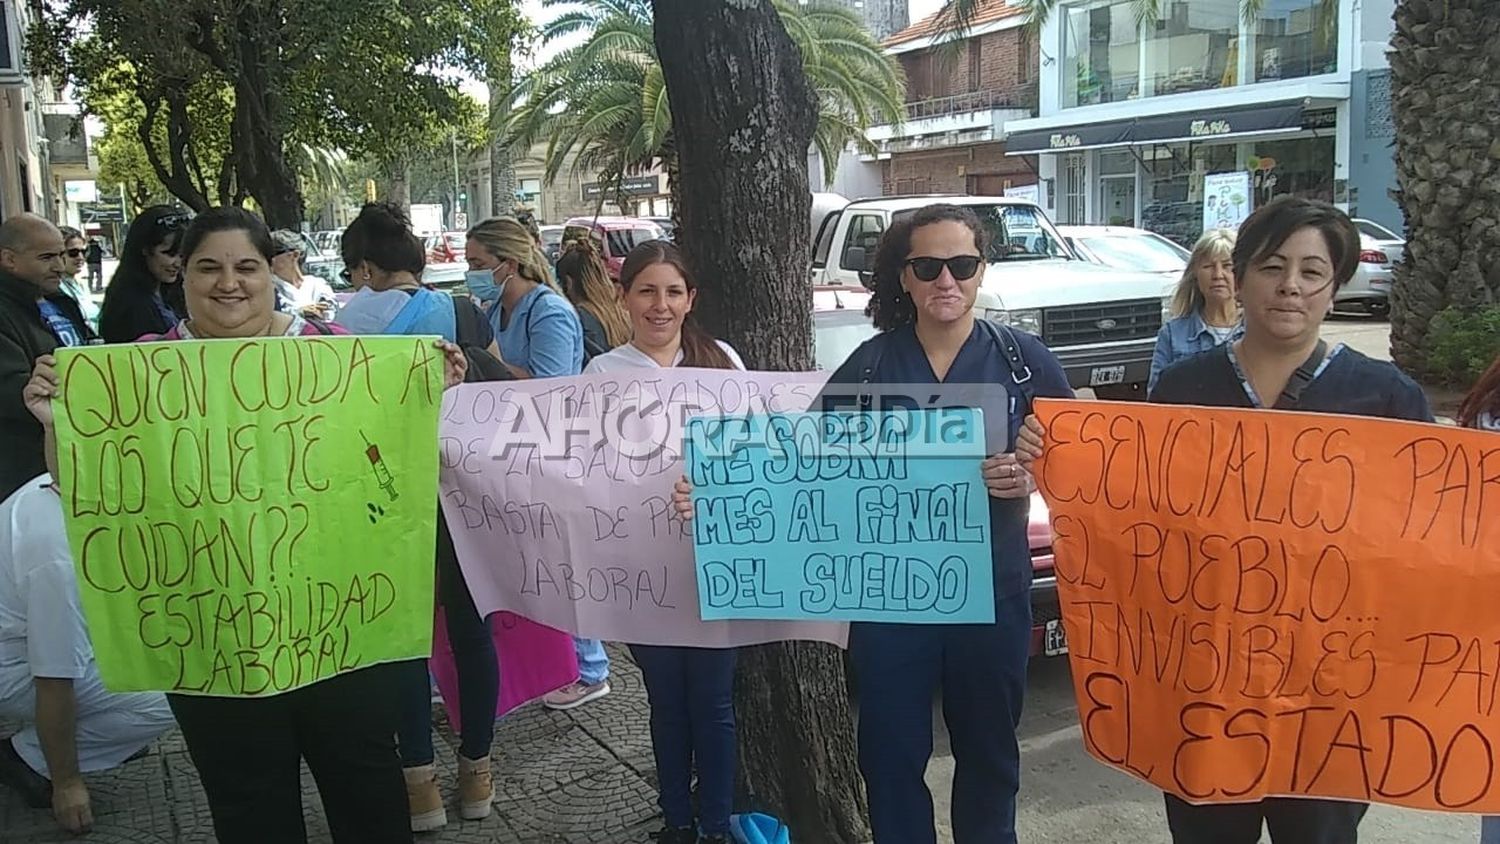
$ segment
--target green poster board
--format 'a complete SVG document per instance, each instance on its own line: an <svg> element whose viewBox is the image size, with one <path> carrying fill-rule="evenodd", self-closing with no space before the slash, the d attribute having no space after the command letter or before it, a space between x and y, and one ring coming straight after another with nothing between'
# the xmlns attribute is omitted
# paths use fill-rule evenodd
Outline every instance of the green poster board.
<svg viewBox="0 0 1500 844"><path fill-rule="evenodd" d="M444 365L432 337L315 337L171 342L61 349L57 353L62 395L55 403L61 493L81 597L102 678L109 689L246 697L279 694L362 666L429 655L432 626L439 411Z"/></svg>

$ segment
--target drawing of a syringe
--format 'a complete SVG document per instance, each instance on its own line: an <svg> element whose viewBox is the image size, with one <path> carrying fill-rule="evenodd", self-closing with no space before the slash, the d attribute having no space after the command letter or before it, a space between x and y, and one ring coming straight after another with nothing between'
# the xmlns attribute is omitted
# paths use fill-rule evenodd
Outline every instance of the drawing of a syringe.
<svg viewBox="0 0 1500 844"><path fill-rule="evenodd" d="M361 430L361 436L366 446L366 454L371 464L377 480L378 485L388 493L392 501L397 500L398 494L394 488L394 480L379 451L379 447L371 443Z"/></svg>

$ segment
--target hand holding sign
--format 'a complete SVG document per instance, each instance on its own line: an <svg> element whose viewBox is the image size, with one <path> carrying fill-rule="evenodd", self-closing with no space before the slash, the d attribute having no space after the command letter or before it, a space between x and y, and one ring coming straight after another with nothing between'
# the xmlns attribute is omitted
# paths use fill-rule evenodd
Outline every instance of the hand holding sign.
<svg viewBox="0 0 1500 844"><path fill-rule="evenodd" d="M32 376L23 390L23 399L26 407L44 428L52 428L54 424L54 414L51 401L59 394L58 378L56 371L56 359L51 355L42 355L36 359Z"/></svg>
<svg viewBox="0 0 1500 844"><path fill-rule="evenodd" d="M58 350L62 396L55 404L60 483L83 607L93 629L118 632L93 641L102 677L112 691L154 690L229 696L271 695L378 662L425 656L430 652L435 512L430 495L437 483L436 427L446 351L430 338L324 337L99 346ZM56 389L56 372L40 362L29 392L38 395Z"/></svg>
<svg viewBox="0 0 1500 844"><path fill-rule="evenodd" d="M984 449L982 412L967 407L925 411L839 412L692 419L688 427L687 463L691 482L678 481L673 504L681 509L683 495L693 494L699 606L704 619L828 619L917 623L987 623L994 619L989 510L979 471ZM1016 479L1012 461L1008 488Z"/></svg>
<svg viewBox="0 0 1500 844"><path fill-rule="evenodd" d="M1037 477L1052 514L1057 577L1085 743L1091 754L1191 802L1244 802L1282 794L1372 801L1428 809L1494 813L1500 810L1500 760L1493 737L1500 733L1500 623L1487 603L1453 598L1500 594L1500 526L1493 489L1500 486L1500 441L1492 434L1365 418L1111 403L1039 402L1049 444Z"/></svg>

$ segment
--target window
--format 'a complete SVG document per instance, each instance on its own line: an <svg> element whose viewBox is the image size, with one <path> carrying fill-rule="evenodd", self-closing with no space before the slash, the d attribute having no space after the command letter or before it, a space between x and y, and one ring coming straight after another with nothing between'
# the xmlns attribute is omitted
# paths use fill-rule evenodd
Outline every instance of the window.
<svg viewBox="0 0 1500 844"><path fill-rule="evenodd" d="M819 230L815 244L812 265L818 268L826 267L829 253L831 249L833 237L843 212L837 211L827 216Z"/></svg>
<svg viewBox="0 0 1500 844"><path fill-rule="evenodd" d="M857 214L852 217L843 247L845 252L841 255L840 264L841 269L856 271L867 271L872 267L877 246L885 227L884 218L878 214ZM848 261L848 250L853 247L858 247L864 250L864 265L851 265Z"/></svg>
<svg viewBox="0 0 1500 844"><path fill-rule="evenodd" d="M1361 233L1376 240L1387 241L1396 241L1403 239L1398 235L1380 225L1368 220L1354 220Z"/></svg>
<svg viewBox="0 0 1500 844"><path fill-rule="evenodd" d="M660 235L657 229L651 228L630 228L626 229L612 229L605 231L608 242L609 255L613 257L622 257L628 254L636 245L650 240L659 239Z"/></svg>
<svg viewBox="0 0 1500 844"><path fill-rule="evenodd" d="M1068 107L1133 99L1140 96L1140 38L1135 13L1128 1L1091 8L1072 8L1067 11L1064 36L1064 105Z"/></svg>
<svg viewBox="0 0 1500 844"><path fill-rule="evenodd" d="M1180 272L1186 265L1190 253L1176 244L1152 233L1139 236L1087 236L1080 238L1081 244L1107 266L1145 272Z"/></svg>
<svg viewBox="0 0 1500 844"><path fill-rule="evenodd" d="M1062 213L1061 217L1064 224L1081 224L1085 222L1086 214L1086 167L1085 156L1081 154L1066 155L1063 179L1063 194L1061 208Z"/></svg>
<svg viewBox="0 0 1500 844"><path fill-rule="evenodd" d="M1256 81L1288 79L1334 72L1337 64L1338 3L1333 0L1266 0L1257 15L1253 56Z"/></svg>
<svg viewBox="0 0 1500 844"><path fill-rule="evenodd" d="M1030 31L1024 27L1017 30L1017 49L1018 63L1016 76L1019 83L1029 83L1032 79L1036 69L1037 61L1033 48L1034 46Z"/></svg>
<svg viewBox="0 0 1500 844"><path fill-rule="evenodd" d="M964 206L976 214L990 235L991 244L986 258L991 263L1061 257L1070 257L1070 253L1040 211L1029 205L995 204L968 204ZM915 214L915 209L895 213L896 218L905 218Z"/></svg>
<svg viewBox="0 0 1500 844"><path fill-rule="evenodd" d="M981 89L983 70L982 47L983 39L978 37L969 38L967 43L968 61L968 91L977 91Z"/></svg>
<svg viewBox="0 0 1500 844"><path fill-rule="evenodd" d="M1151 95L1164 95L1234 86L1238 79L1240 12L1240 0L1174 0L1161 3L1157 20L1146 25L1145 73Z"/></svg>

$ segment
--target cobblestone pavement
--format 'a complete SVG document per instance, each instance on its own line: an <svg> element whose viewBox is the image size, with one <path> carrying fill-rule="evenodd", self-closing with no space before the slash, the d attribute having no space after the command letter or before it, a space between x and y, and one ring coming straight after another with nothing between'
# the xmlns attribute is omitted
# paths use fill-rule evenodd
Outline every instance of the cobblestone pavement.
<svg viewBox="0 0 1500 844"><path fill-rule="evenodd" d="M441 832L416 836L419 844L645 844L659 824L644 685L626 650L612 646L612 694L570 712L553 712L533 703L499 721L493 753L496 788L495 813L483 822L462 821L452 807L448 826ZM85 839L90 844L212 844L216 841L206 801L182 739L174 732L157 744L147 756L110 772L87 776L95 817L94 832ZM37 844L75 840L58 830L49 812L28 809L11 791L0 786L0 843ZM451 808L456 798L456 740L438 708L437 727L439 776ZM330 842L314 782L304 769L304 803L310 842Z"/></svg>

